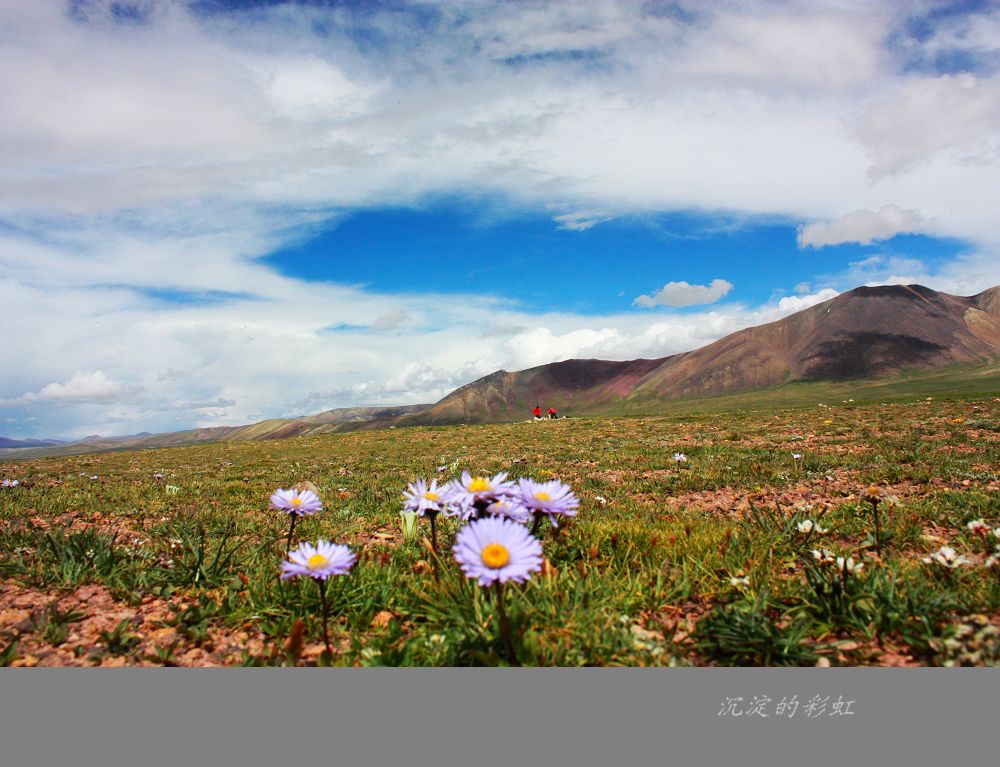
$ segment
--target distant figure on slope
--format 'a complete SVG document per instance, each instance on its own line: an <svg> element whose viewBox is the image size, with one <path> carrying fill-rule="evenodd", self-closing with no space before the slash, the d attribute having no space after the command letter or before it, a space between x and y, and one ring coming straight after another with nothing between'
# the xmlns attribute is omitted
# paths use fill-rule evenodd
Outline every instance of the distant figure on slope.
<svg viewBox="0 0 1000 767"><path fill-rule="evenodd" d="M557 412L554 408L550 407L549 407L547 411L547 412L549 419L553 419L557 418Z"/></svg>
<svg viewBox="0 0 1000 767"><path fill-rule="evenodd" d="M542 412L539 404L537 404L533 410L533 416L535 420L541 420Z"/></svg>

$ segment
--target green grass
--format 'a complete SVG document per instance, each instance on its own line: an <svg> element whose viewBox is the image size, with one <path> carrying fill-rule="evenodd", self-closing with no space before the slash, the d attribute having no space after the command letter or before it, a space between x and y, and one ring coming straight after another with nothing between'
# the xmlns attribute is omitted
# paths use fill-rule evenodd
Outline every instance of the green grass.
<svg viewBox="0 0 1000 767"><path fill-rule="evenodd" d="M1000 393L1000 361L985 361L980 363L950 365L931 369L914 369L895 376L841 381L798 381L764 389L734 394L679 399L667 401L632 401L623 408L611 409L608 414L622 415L652 412L689 413L813 406L818 403L839 404L845 399L853 399L856 404L877 403L905 398L933 396L940 399L959 399Z"/></svg>
<svg viewBox="0 0 1000 767"><path fill-rule="evenodd" d="M732 665L881 664L904 658L919 664L995 664L997 653L992 628L1000 623L1000 567L982 567L990 546L967 531L966 523L979 517L1000 528L1000 403L993 397L942 397L939 392L900 400L825 384L827 407L816 407L816 388L802 385L811 407L778 407L621 418L573 418L553 422L416 428L26 460L3 464L2 475L20 479L20 487L0 491L0 579L60 600L86 585L106 586L118 604L141 613L149 604L170 605L166 620L103 626L87 657L178 666L193 648L208 652L239 631L263 638L233 663L272 665L296 662L284 645L302 619L307 646L321 641L321 609L315 584L277 580L288 520L267 507L270 492L308 479L318 487L327 509L296 526L297 539L333 538L360 553L353 573L332 580L329 593L336 664L353 665ZM415 477L456 476L462 469L566 480L582 500L578 518L541 536L550 569L506 593L517 654L507 655L493 600L462 577L448 554L457 523L442 521L440 580L419 540L403 540L399 493ZM0 664L69 644L68 635L95 617L53 602L18 629L0 626ZM858 496L872 482L901 497L899 506L882 508L884 551L875 559L870 507ZM846 580L814 560L813 548L828 548L866 563L862 571ZM921 561L944 542L969 555L975 564L952 572ZM809 517L830 531L806 536L796 525ZM146 641L147 632L173 630L163 642ZM682 469L671 458L676 450L690 458ZM301 663L321 662L307 651Z"/></svg>

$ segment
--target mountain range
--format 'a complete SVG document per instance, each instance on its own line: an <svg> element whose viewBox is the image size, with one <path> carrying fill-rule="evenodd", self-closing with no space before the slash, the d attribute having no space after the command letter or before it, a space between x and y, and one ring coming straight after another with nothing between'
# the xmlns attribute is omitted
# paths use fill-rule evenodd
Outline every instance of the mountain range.
<svg viewBox="0 0 1000 767"><path fill-rule="evenodd" d="M3 454L12 457L81 453L102 450L161 447L228 440L259 440L342 431L405 426L525 420L536 403L554 407L562 414L587 415L664 412L673 403L769 389L799 382L829 382L891 378L905 372L1000 360L1000 285L969 297L950 295L915 284L857 288L774 322L741 330L696 350L655 359L617 361L572 359L514 372L500 370L462 386L434 404L337 409L298 418L272 419L245 426L203 428L173 433L104 438L94 437L68 444L17 445L13 439L0 441Z"/></svg>
<svg viewBox="0 0 1000 767"><path fill-rule="evenodd" d="M516 372L498 371L460 388L428 408L399 419L399 424L478 423L523 418L537 402L574 414L636 411L653 412L656 405L679 399L708 397L761 389L799 381L862 379L890 376L906 370L967 363L1000 355L1000 285L970 297L953 296L918 285L860 287L774 322L741 330L696 350L657 359L641 359L623 362L572 359Z"/></svg>

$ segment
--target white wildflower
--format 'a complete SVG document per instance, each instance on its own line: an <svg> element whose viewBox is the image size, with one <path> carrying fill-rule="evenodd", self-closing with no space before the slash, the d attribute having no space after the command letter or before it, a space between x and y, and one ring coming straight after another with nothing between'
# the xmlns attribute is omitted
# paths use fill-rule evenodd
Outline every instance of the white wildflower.
<svg viewBox="0 0 1000 767"><path fill-rule="evenodd" d="M959 555L952 547L946 546L941 546L939 550L926 557L924 557L922 561L929 564L937 564L952 569L970 563L964 555Z"/></svg>

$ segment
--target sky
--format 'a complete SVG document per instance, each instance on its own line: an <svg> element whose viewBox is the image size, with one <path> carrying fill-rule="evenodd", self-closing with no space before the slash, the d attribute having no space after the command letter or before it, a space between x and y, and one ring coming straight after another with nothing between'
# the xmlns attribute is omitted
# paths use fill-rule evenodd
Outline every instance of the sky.
<svg viewBox="0 0 1000 767"><path fill-rule="evenodd" d="M344 407L432 402L479 376L572 358L649 359L693 349L747 326L773 321L860 285L914 283L969 296L1000 282L1000 2L680 2L439 0L432 2L0 1L0 436L73 438L247 423Z"/></svg>

